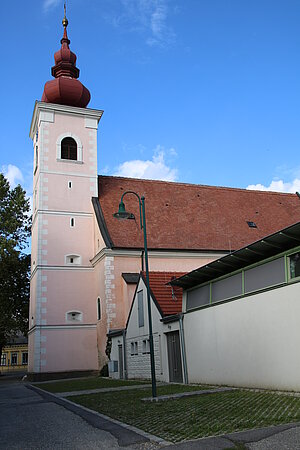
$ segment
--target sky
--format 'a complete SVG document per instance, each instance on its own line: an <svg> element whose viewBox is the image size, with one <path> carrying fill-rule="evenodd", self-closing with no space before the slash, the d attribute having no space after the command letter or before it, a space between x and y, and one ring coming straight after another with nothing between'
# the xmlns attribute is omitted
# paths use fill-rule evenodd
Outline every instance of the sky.
<svg viewBox="0 0 300 450"><path fill-rule="evenodd" d="M67 0L68 33L71 51L76 52L81 81L91 92L90 108L103 109L104 113L99 125L98 142L98 173L211 185L274 190L286 192L300 191L300 26L300 0ZM12 3L2 0L0 7L1 24L0 43L2 66L0 88L2 101L0 170L7 176L13 186L20 182L30 196L32 192L33 148L28 134L35 100L40 100L45 82L51 79L51 67L54 63L53 53L59 49L62 35L63 0L16 0Z"/></svg>

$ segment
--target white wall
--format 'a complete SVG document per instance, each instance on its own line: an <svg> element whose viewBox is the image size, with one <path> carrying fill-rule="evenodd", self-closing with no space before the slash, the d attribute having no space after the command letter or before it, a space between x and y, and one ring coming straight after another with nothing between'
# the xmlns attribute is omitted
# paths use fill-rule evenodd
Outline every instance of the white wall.
<svg viewBox="0 0 300 450"><path fill-rule="evenodd" d="M138 305L137 294L134 299L131 313L128 324L126 335L126 344L127 374L128 378L132 378L151 379L150 353L143 353L143 341L149 338L147 299L147 293L144 281L140 280L136 293L141 290L143 291L144 315L144 326L139 328L138 317ZM154 348L155 368L156 379L159 381L169 381L167 346L166 333L178 330L179 326L178 321L165 325L160 321L161 315L151 298L151 305ZM112 338L112 346L110 360L118 360L118 344L123 342L122 336L117 336ZM137 342L138 346L138 355L131 355L131 342ZM110 372L110 377L115 378L119 378L119 373Z"/></svg>
<svg viewBox="0 0 300 450"><path fill-rule="evenodd" d="M267 388L300 391L300 283L295 283L290 285L257 294L219 305L184 314L184 327L189 383L198 382L238 386Z"/></svg>
<svg viewBox="0 0 300 450"><path fill-rule="evenodd" d="M147 292L146 287L142 279L140 279L134 300L128 324L126 335L127 364L128 378L151 378L150 359L150 353L143 354L143 340L147 340L149 337L148 316L147 297ZM163 362L165 359L162 354L162 348L164 336L163 333L163 324L160 322L161 316L155 304L151 300L152 327L153 331L155 370L157 380L163 379L166 368L164 371ZM138 306L137 293L142 290L143 292L144 326L139 328L138 317ZM131 355L131 342L138 342L138 355Z"/></svg>

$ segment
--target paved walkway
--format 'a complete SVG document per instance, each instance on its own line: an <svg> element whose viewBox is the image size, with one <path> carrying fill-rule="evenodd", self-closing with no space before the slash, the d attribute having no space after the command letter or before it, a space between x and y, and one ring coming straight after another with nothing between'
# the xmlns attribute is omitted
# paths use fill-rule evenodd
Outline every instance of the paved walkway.
<svg viewBox="0 0 300 450"><path fill-rule="evenodd" d="M64 398L64 397L68 397L81 395L96 394L94 393L109 392L118 391L131 390L140 389L151 388L151 384L138 384L136 385L132 385L113 387L101 388L82 390L73 391L58 393L55 394L58 396ZM157 383L157 386L164 384L162 383Z"/></svg>
<svg viewBox="0 0 300 450"><path fill-rule="evenodd" d="M173 450L255 450L300 450L300 423L294 423L296 424L282 425L241 432L215 437L186 442L170 446Z"/></svg>

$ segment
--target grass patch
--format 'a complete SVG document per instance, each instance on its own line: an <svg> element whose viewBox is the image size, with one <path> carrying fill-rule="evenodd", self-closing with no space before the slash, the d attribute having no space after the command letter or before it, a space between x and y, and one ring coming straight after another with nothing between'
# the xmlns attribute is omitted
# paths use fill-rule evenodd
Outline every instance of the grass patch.
<svg viewBox="0 0 300 450"><path fill-rule="evenodd" d="M118 392L112 392L72 397L71 400L92 409L161 437L169 441L178 442L188 439L194 439L284 423L288 423L300 420L300 398L263 392L245 391L239 390L167 401L158 403L141 403L141 398L151 396L151 388ZM163 395L195 389L199 389L199 386L191 386L169 385L158 387L158 395Z"/></svg>
<svg viewBox="0 0 300 450"><path fill-rule="evenodd" d="M134 381L124 380L115 380L108 378L95 377L86 378L73 380L63 380L55 382L38 384L38 387L49 392L58 393L84 390L89 389L95 389L115 387L121 386L125 386L137 384L148 384L150 381L140 381L132 380Z"/></svg>

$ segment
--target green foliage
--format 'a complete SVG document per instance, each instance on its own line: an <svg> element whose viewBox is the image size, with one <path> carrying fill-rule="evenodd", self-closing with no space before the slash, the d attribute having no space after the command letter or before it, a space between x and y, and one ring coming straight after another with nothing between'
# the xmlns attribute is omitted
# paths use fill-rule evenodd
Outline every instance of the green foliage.
<svg viewBox="0 0 300 450"><path fill-rule="evenodd" d="M7 342L8 337L19 332L26 334L28 327L29 283L30 256L22 252L26 246L27 240L30 235L30 217L29 217L30 205L25 192L20 185L11 190L9 184L4 175L0 173L0 287L0 355L2 346Z"/></svg>

